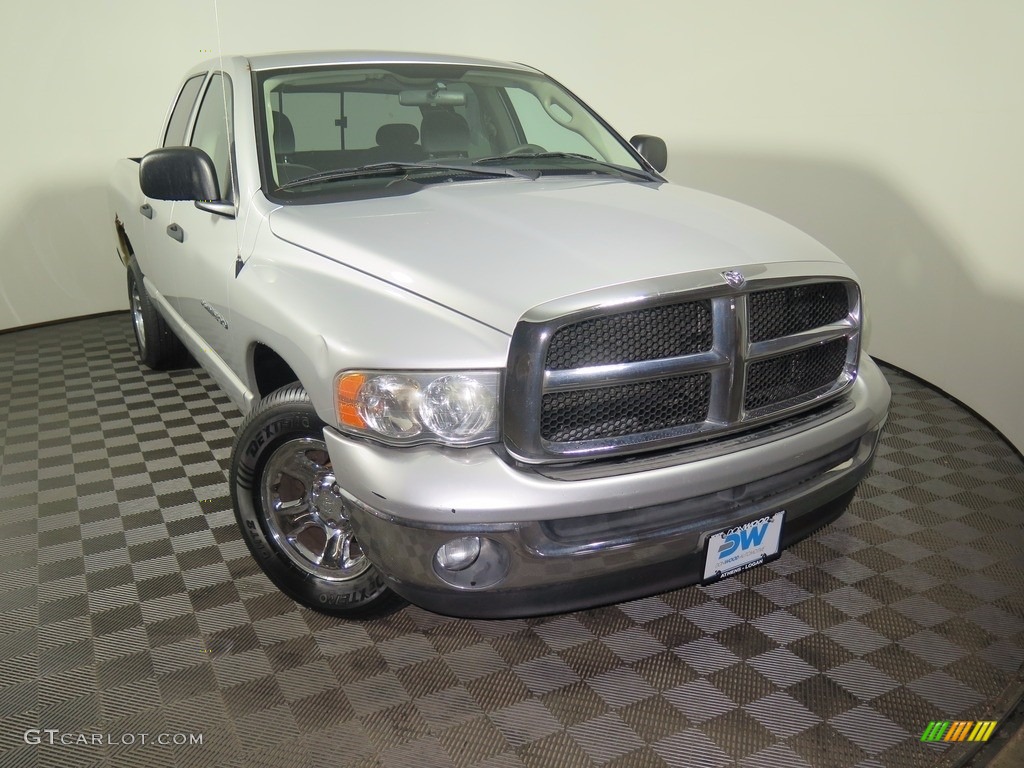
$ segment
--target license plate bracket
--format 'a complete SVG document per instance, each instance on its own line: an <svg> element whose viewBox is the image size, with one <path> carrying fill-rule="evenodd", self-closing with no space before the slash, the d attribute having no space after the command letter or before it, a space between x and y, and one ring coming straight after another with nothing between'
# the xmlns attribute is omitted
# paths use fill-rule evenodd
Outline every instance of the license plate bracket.
<svg viewBox="0 0 1024 768"><path fill-rule="evenodd" d="M781 510L752 521L713 533L707 537L704 553L702 583L707 584L773 560L780 556L780 545L785 511Z"/></svg>

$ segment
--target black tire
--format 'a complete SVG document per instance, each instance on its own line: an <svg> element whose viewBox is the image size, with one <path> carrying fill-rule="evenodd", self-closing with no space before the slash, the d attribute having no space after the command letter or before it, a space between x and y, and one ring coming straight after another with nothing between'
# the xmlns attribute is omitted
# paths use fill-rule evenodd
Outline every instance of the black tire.
<svg viewBox="0 0 1024 768"><path fill-rule="evenodd" d="M128 262L127 287L131 321L135 335L138 354L140 361L150 368L156 370L163 370L180 367L186 367L189 357L187 350L170 328L158 311L146 292L141 271L133 255Z"/></svg>
<svg viewBox="0 0 1024 768"><path fill-rule="evenodd" d="M345 505L338 493L322 432L324 427L301 384L292 383L263 399L243 420L234 443L229 480L236 518L247 546L262 570L278 588L298 603L320 612L348 618L376 616L401 604L401 599L388 589L381 574L363 554L347 522Z"/></svg>

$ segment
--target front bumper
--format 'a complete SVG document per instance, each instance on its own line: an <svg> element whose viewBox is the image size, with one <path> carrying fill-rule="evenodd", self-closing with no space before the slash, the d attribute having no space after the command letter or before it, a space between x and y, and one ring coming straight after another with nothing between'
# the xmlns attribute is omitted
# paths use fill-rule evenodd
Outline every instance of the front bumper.
<svg viewBox="0 0 1024 768"><path fill-rule="evenodd" d="M487 447L462 450L424 446L401 450L350 439L327 427L324 436L360 543L396 593L432 611L458 616L501 617L560 612L636 598L701 580L704 544L710 534L783 509L786 513L781 545L786 547L836 518L845 509L857 484L868 473L888 407L890 390L878 368L865 356L856 383L835 415L809 428L797 429L773 439L695 460L700 451L680 451L677 462L648 470L571 480L516 469ZM464 572L448 573L435 564L434 555L442 544L463 536L480 536L486 543L480 561Z"/></svg>

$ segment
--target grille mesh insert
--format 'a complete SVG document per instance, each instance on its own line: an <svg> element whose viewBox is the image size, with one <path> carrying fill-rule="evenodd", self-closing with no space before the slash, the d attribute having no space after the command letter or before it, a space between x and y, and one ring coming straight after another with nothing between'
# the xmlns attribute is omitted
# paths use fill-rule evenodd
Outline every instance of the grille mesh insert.
<svg viewBox="0 0 1024 768"><path fill-rule="evenodd" d="M564 370L582 367L626 363L666 358L708 351L712 346L712 317L710 301L704 300L650 308L594 318L575 323L558 330L551 339L545 363L547 370Z"/></svg>
<svg viewBox="0 0 1024 768"><path fill-rule="evenodd" d="M691 375L625 384L606 388L550 393L543 395L541 414L541 435L545 440L556 442L602 439L677 427L704 421L708 415L711 374L701 373Z"/></svg>
<svg viewBox="0 0 1024 768"><path fill-rule="evenodd" d="M744 405L748 412L804 396L834 383L844 371L847 353L847 339L841 338L781 356L752 363L748 368Z"/></svg>
<svg viewBox="0 0 1024 768"><path fill-rule="evenodd" d="M849 310L847 291L843 284L834 282L759 291L750 294L748 307L750 342L756 342L781 337L837 322L847 317Z"/></svg>

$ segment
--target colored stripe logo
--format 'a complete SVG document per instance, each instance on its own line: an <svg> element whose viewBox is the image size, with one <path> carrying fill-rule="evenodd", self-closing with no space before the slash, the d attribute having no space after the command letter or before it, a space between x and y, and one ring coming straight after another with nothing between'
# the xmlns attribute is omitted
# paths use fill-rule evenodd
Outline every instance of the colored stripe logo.
<svg viewBox="0 0 1024 768"><path fill-rule="evenodd" d="M997 724L997 721L931 721L921 736L921 742L960 742L967 741L976 742L987 741L991 736Z"/></svg>

